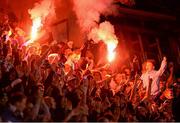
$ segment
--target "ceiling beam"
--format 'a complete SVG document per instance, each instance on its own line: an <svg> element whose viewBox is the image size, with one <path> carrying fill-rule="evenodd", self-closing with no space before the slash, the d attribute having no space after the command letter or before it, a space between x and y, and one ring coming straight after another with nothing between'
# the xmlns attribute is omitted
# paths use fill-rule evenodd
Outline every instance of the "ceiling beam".
<svg viewBox="0 0 180 123"><path fill-rule="evenodd" d="M118 7L119 13L119 15L125 14L126 15L133 15L137 17L144 18L146 18L154 20L154 19L159 20L175 21L178 19L174 16L167 15L159 13L147 12L148 11L138 10L133 9L122 7Z"/></svg>

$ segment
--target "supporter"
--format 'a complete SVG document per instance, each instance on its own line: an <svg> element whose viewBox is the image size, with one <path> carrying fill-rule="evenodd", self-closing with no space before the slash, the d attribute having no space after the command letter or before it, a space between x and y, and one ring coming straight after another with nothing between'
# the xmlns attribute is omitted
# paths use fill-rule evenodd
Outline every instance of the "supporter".
<svg viewBox="0 0 180 123"><path fill-rule="evenodd" d="M159 92L160 91L159 88L159 81L160 77L163 73L165 70L165 69L167 62L165 57L164 57L162 62L161 65L160 69L157 71L153 70L155 69L155 65L153 64L155 64L153 60L148 60L146 63L146 72L142 74L141 79L143 80L143 84L144 88L148 88L149 79L152 79L152 84L151 95L156 96Z"/></svg>

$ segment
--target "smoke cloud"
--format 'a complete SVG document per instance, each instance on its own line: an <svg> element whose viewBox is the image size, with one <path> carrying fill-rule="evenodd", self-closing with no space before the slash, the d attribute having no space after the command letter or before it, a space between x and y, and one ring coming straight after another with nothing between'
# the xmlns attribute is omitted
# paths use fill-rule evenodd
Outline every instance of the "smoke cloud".
<svg viewBox="0 0 180 123"><path fill-rule="evenodd" d="M89 41L91 38L94 42L99 43L97 42L102 41L106 44L108 53L107 56L109 62L113 61L113 60L115 57L115 53L114 51L117 46L118 42L118 40L115 34L114 26L109 22L107 21L103 22L99 24L101 14L106 15L114 13L114 10L116 10L116 6L113 4L114 0L73 0L74 2L74 9L76 13L79 24L83 32L85 32L89 35L88 36Z"/></svg>
<svg viewBox="0 0 180 123"><path fill-rule="evenodd" d="M100 41L104 41L106 45L107 43L108 45L108 42L112 41L116 44L118 43L117 36L116 38L114 27L110 22L106 21L102 23L98 26L93 28L90 32L88 36L88 38L93 40L97 43Z"/></svg>
<svg viewBox="0 0 180 123"><path fill-rule="evenodd" d="M114 27L110 22L106 21L102 23L97 27L94 27L91 31L88 36L88 38L94 40L94 42L99 43L97 42L102 41L106 44L108 53L107 56L108 61L110 62L114 60L115 56L116 53L114 51L118 43L118 40L115 34L115 33Z"/></svg>
<svg viewBox="0 0 180 123"><path fill-rule="evenodd" d="M79 24L82 30L83 31L87 31L87 32L91 30L94 26L96 26L100 19L100 15L103 14L108 14L113 13L116 7L112 4L114 0L73 0L74 4L74 10L76 14L78 21Z"/></svg>
<svg viewBox="0 0 180 123"><path fill-rule="evenodd" d="M40 2L35 3L35 4L33 8L28 10L29 14L31 15L31 19L33 20L39 18L41 18L42 22L46 21L47 19L48 21L47 17L47 15L49 19L50 18L54 16L55 14L54 0L43 0Z"/></svg>

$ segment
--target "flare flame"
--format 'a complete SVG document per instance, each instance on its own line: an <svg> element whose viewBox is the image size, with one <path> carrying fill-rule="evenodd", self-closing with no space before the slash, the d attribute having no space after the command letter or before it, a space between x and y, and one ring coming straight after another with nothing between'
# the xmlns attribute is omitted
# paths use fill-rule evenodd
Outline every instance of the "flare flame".
<svg viewBox="0 0 180 123"><path fill-rule="evenodd" d="M25 43L24 45L26 46L32 43L34 43L34 42L38 37L38 33L40 30L40 29L43 25L44 24L50 23L54 18L55 14L54 5L54 0L42 0L36 3L35 4L33 8L28 10L28 12L30 15L32 20L32 24L31 31L30 40ZM47 18L48 17L50 18Z"/></svg>
<svg viewBox="0 0 180 123"><path fill-rule="evenodd" d="M33 23L31 33L31 40L34 41L37 37L38 32L41 26L42 26L41 22L41 18L39 16L37 19L36 17L33 21Z"/></svg>
<svg viewBox="0 0 180 123"><path fill-rule="evenodd" d="M110 22L106 21L102 23L98 26L100 27L96 27L92 29L88 36L89 36L89 39L93 39L95 42L102 41L107 45L107 59L110 63L111 62L114 60L116 54L115 51L114 51L117 46L118 42L116 35L113 33L115 33L113 25Z"/></svg>
<svg viewBox="0 0 180 123"><path fill-rule="evenodd" d="M109 42L107 45L107 49L108 51L107 58L110 63L111 62L115 59L116 53L114 50L116 48L116 44L112 41L113 42Z"/></svg>

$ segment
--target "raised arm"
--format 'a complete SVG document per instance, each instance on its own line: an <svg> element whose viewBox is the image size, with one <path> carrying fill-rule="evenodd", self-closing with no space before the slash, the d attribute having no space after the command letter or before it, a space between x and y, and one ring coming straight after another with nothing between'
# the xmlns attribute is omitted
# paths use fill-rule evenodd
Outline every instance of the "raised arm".
<svg viewBox="0 0 180 123"><path fill-rule="evenodd" d="M128 100L132 101L136 93L137 83L137 76L136 74L134 84L132 89L131 92L130 99Z"/></svg>
<svg viewBox="0 0 180 123"><path fill-rule="evenodd" d="M162 62L161 63L160 69L159 69L157 74L160 76L164 73L165 69L166 69L167 61L166 57L164 57Z"/></svg>

